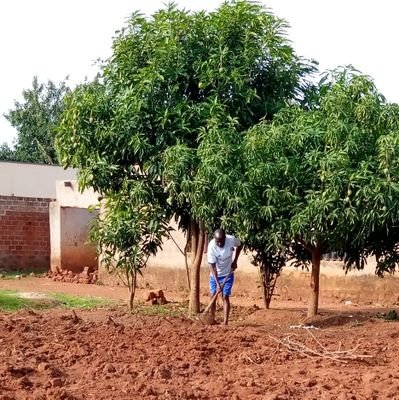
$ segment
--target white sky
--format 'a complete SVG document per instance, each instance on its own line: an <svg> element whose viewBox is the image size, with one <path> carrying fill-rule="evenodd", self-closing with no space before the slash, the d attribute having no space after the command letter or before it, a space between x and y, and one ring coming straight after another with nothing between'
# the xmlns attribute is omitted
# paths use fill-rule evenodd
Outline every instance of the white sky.
<svg viewBox="0 0 399 400"><path fill-rule="evenodd" d="M0 4L0 144L4 141L11 143L16 133L2 115L13 107L14 100L20 100L23 89L30 87L33 75L38 75L40 81L48 80L59 81L70 75L69 84L73 85L93 76L96 71L92 61L110 56L110 48L115 30L120 29L132 11L137 10L150 14L161 7L164 1L154 0L56 0L2 0ZM389 101L399 102L399 55L397 44L399 29L397 18L399 14L399 1L392 0L261 0L277 15L286 19L291 27L288 33L298 54L319 61L321 70L334 68L339 65L351 64L374 78L377 86ZM192 10L217 8L219 0L177 0L178 5Z"/></svg>

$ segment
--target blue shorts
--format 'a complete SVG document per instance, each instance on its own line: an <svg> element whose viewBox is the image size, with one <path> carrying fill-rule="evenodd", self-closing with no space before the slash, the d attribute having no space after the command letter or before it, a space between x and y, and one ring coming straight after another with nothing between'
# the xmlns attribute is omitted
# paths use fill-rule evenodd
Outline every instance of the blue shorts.
<svg viewBox="0 0 399 400"><path fill-rule="evenodd" d="M223 296L230 296L231 294L232 288L234 281L234 274L231 274L230 276L225 283L222 290L223 294ZM212 296L216 293L217 289L217 287L215 279L214 279L213 275L210 275L209 286L210 284L210 291ZM220 284L225 280L225 277L218 277L218 280Z"/></svg>

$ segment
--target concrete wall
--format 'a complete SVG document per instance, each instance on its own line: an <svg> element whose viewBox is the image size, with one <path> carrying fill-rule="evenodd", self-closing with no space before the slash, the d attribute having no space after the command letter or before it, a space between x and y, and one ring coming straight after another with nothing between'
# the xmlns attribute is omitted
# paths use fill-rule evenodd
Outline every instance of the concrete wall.
<svg viewBox="0 0 399 400"><path fill-rule="evenodd" d="M94 244L88 242L88 238L90 223L96 215L96 212L92 213L88 211L88 207L98 204L98 195L92 189L79 192L78 186L76 180L68 180L64 181L57 181L55 185L57 200L51 203L50 208L51 255L51 271L66 270L70 270L74 272L81 272L85 266L89 266L91 271L98 268L98 263L95 246Z"/></svg>
<svg viewBox="0 0 399 400"><path fill-rule="evenodd" d="M61 222L60 224L61 216L61 209L57 201L52 201L49 205L49 215L50 237L50 267L52 271L58 271L61 267Z"/></svg>
<svg viewBox="0 0 399 400"><path fill-rule="evenodd" d="M57 180L76 179L77 173L76 169L67 169L57 166L42 165L21 163L5 162L0 162L0 195L36 198L50 198L55 199L56 195L56 190L55 183Z"/></svg>
<svg viewBox="0 0 399 400"><path fill-rule="evenodd" d="M61 269L66 269L75 272L81 272L86 265L93 271L97 269L97 258L95 246L88 242L88 235L89 227L94 215L85 208L69 207L61 207L60 214L60 223L61 227L60 242L60 265Z"/></svg>
<svg viewBox="0 0 399 400"><path fill-rule="evenodd" d="M15 196L0 196L0 269L11 270L49 269L50 260L49 211L49 205L50 199L38 198L31 198Z"/></svg>
<svg viewBox="0 0 399 400"><path fill-rule="evenodd" d="M76 180L73 179L69 180L59 180L55 182L55 186L56 196L57 201L61 207L70 207L87 208L91 206L95 206L99 202L98 198L98 194L92 189L86 189L82 192L79 191L78 185Z"/></svg>
<svg viewBox="0 0 399 400"><path fill-rule="evenodd" d="M186 240L182 232L177 230L177 226L173 219L170 224L176 230L170 233L179 246L178 248L172 239L166 240L162 246L162 251L159 251L155 257L150 257L148 262L148 266L153 267L167 267L172 268L181 269L185 268L185 263L184 256L179 248L183 250L186 244ZM204 262L206 261L204 258Z"/></svg>
<svg viewBox="0 0 399 400"><path fill-rule="evenodd" d="M184 257L179 249L184 249L185 245L185 237L181 231L178 231L175 223L172 219L171 226L176 230L171 232L174 241L171 239L165 241L162 247L163 250L158 252L157 256L149 258L148 267L156 267L178 269L185 269L185 264ZM327 276L345 276L345 272L343 268L343 262L339 261L327 261L323 260L321 263L321 273ZM239 263L240 270L250 273L257 272L257 268L251 263L251 254L242 253L240 256ZM356 276L367 275L374 275L376 264L374 258L369 258L364 270L354 270L347 273L350 275ZM207 268L207 258L205 253L201 264L203 268ZM284 268L288 271L297 270L293 267L289 265ZM303 272L300 268L299 272Z"/></svg>
<svg viewBox="0 0 399 400"><path fill-rule="evenodd" d="M365 306L369 305L382 306L393 306L397 308L399 301L399 279L391 276L380 278L374 275L357 276L353 275L327 276L322 273L320 279L320 308L334 304L344 304L349 301L349 304ZM139 277L138 284L140 288L145 289L144 295L148 295L148 291L162 289L167 299L174 297L170 292L178 291L183 295L188 296L187 280L185 271L181 269L153 267L143 270L143 276ZM310 273L288 267L277 280L274 299L286 302L284 306L288 306L291 301L294 306L301 304L306 305L310 294ZM242 305L251 306L255 304L262 307L263 303L262 290L259 278L255 268L252 273L242 271L239 267L235 274L235 281L232 293L232 305ZM204 305L209 301L209 271L202 267L200 291ZM118 279L103 272L99 278L101 282L115 284ZM276 304L272 300L271 307L274 308Z"/></svg>

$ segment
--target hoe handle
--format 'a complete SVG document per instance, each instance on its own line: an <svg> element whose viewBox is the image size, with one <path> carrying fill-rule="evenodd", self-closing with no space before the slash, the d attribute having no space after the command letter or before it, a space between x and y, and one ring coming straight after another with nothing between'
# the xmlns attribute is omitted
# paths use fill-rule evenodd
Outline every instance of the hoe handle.
<svg viewBox="0 0 399 400"><path fill-rule="evenodd" d="M216 301L219 294L219 290L218 289L211 299L207 307L205 308L204 313L207 313L212 306ZM225 278L220 285L222 290L229 277L233 274L234 271L232 270Z"/></svg>

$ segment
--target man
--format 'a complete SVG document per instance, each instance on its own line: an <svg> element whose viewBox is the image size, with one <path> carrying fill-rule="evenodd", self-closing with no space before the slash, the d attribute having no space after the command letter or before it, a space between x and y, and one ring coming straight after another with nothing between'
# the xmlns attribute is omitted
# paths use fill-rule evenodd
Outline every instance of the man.
<svg viewBox="0 0 399 400"><path fill-rule="evenodd" d="M231 235L226 235L225 231L221 229L217 229L214 233L214 238L208 243L208 262L210 269L210 288L211 296L215 295L218 292L222 293L223 297L224 324L227 326L230 312L230 306L229 295L230 297L234 279L234 273L230 274L222 289L221 284L229 274L237 268L237 261L242 248L240 241ZM210 310L213 319L215 318L216 302L215 302ZM235 250L234 259L232 257Z"/></svg>

